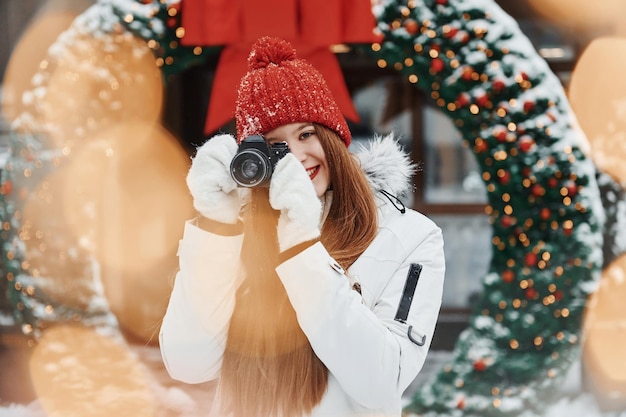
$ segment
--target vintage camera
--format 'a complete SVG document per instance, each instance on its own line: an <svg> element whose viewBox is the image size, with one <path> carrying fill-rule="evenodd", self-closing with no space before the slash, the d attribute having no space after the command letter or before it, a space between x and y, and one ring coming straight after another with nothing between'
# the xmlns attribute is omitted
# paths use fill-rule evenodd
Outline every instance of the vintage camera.
<svg viewBox="0 0 626 417"><path fill-rule="evenodd" d="M258 135L252 135L245 138L240 144L238 150L231 163L230 168L231 175L234 181L241 187L265 187L269 186L271 176L276 165L286 154L290 152L286 142L280 142L268 145L262 136Z"/></svg>

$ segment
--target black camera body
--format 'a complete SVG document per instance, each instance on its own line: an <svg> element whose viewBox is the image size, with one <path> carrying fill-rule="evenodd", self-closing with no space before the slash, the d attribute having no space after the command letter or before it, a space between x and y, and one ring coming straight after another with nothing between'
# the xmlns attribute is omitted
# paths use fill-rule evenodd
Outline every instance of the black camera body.
<svg viewBox="0 0 626 417"><path fill-rule="evenodd" d="M252 135L243 139L239 146L238 150L231 162L230 169L231 176L236 183L242 187L269 187L271 176L279 160L290 152L289 148L286 142L279 142L268 146L264 138L259 135Z"/></svg>

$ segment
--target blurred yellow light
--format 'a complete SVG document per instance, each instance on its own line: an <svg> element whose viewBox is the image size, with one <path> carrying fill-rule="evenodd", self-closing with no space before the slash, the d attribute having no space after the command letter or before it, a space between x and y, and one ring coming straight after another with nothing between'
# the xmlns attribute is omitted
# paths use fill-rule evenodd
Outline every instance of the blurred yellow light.
<svg viewBox="0 0 626 417"><path fill-rule="evenodd" d="M569 89L569 99L582 129L588 139L591 156L597 166L609 174L619 182L626 182L626 126L626 101L623 94L626 89L626 80L623 75L626 70L626 38L600 38L593 41L585 50L581 56L573 72ZM575 160L574 156L570 153L570 160Z"/></svg>
<svg viewBox="0 0 626 417"><path fill-rule="evenodd" d="M87 36L75 39L74 43L61 53L51 74L46 94L41 103L43 116L46 123L54 127L50 133L59 148L78 143L83 143L110 126L132 121L142 121L150 124L156 122L160 116L163 97L163 87L161 73L155 64L154 56L146 42L129 34L115 36L109 35L96 38Z"/></svg>
<svg viewBox="0 0 626 417"><path fill-rule="evenodd" d="M10 122L22 113L26 107L22 100L23 94L33 88L32 79L39 69L44 70L48 67L49 63L46 59L48 49L61 32L65 31L69 27L76 17L76 13L64 12L47 12L36 18L24 32L12 52L5 71L5 75L2 83L3 87L2 98L2 114Z"/></svg>
<svg viewBox="0 0 626 417"><path fill-rule="evenodd" d="M575 27L580 31L591 29L594 30L600 27L610 27L622 22L622 18L626 12L626 3L622 0L602 0L601 3L584 0L529 0L529 4L535 11L553 24L557 25L561 25L568 28Z"/></svg>

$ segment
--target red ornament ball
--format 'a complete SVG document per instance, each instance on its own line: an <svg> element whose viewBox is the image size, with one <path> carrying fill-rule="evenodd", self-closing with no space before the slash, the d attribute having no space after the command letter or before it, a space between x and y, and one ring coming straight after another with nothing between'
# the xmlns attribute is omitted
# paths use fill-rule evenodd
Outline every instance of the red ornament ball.
<svg viewBox="0 0 626 417"><path fill-rule="evenodd" d="M474 70L471 66L465 66L462 71L461 74L461 78L465 81L471 81L472 79L472 75L473 75L475 71Z"/></svg>
<svg viewBox="0 0 626 417"><path fill-rule="evenodd" d="M419 30L419 26L418 22L413 19L407 19L404 23L404 27L407 32L411 35L413 35L417 34Z"/></svg>
<svg viewBox="0 0 626 417"><path fill-rule="evenodd" d="M436 73L440 73L444 69L445 65L443 60L439 58L434 58L431 62L431 70Z"/></svg>
<svg viewBox="0 0 626 417"><path fill-rule="evenodd" d="M460 398L459 398L456 405L457 409L461 409L461 410L465 408L465 399L466 398L462 397Z"/></svg>
<svg viewBox="0 0 626 417"><path fill-rule="evenodd" d="M505 142L507 138L507 130L505 127L501 126L497 126L494 130L494 137L500 142Z"/></svg>
<svg viewBox="0 0 626 417"><path fill-rule="evenodd" d="M511 270L505 270L502 274L502 280L507 283L510 283L514 281L515 277L515 273Z"/></svg>
<svg viewBox="0 0 626 417"><path fill-rule="evenodd" d="M573 232L574 228L573 225L563 226L563 234L566 236L570 236Z"/></svg>
<svg viewBox="0 0 626 417"><path fill-rule="evenodd" d="M13 185L11 181L10 180L6 180L1 186L0 184L0 194L5 195L10 195L13 189Z"/></svg>
<svg viewBox="0 0 626 417"><path fill-rule="evenodd" d="M500 222L502 226L506 228L510 227L516 223L515 218L511 216L505 215L501 217Z"/></svg>
<svg viewBox="0 0 626 417"><path fill-rule="evenodd" d="M524 261L527 266L535 266L537 263L537 255L534 253L530 252L525 255Z"/></svg>
<svg viewBox="0 0 626 417"><path fill-rule="evenodd" d="M483 140L479 138L475 141L474 150L474 152L479 153L485 152L488 149L486 141Z"/></svg>
<svg viewBox="0 0 626 417"><path fill-rule="evenodd" d="M538 298L538 292L533 288L531 287L526 289L525 294L526 298L532 300Z"/></svg>
<svg viewBox="0 0 626 417"><path fill-rule="evenodd" d="M487 366L484 360L482 359L477 359L473 364L474 371L475 370L479 372L483 372L486 368Z"/></svg>
<svg viewBox="0 0 626 417"><path fill-rule="evenodd" d="M548 185L552 188L556 187L558 184L558 180L556 178L552 177L548 180Z"/></svg>
<svg viewBox="0 0 626 417"><path fill-rule="evenodd" d="M533 138L527 135L523 135L519 140L519 147L521 151L526 153L530 151L534 146L535 142Z"/></svg>
<svg viewBox="0 0 626 417"><path fill-rule="evenodd" d="M578 188L577 184L573 181L572 182L571 180L567 182L565 186L567 190L567 195L570 197L574 197L578 192Z"/></svg>
<svg viewBox="0 0 626 417"><path fill-rule="evenodd" d="M479 106L484 107L489 103L489 98L487 94L482 94L476 98L476 102Z"/></svg>
<svg viewBox="0 0 626 417"><path fill-rule="evenodd" d="M460 108L467 106L470 102L470 96L468 93L464 92L460 94L459 95L456 100L456 106Z"/></svg>
<svg viewBox="0 0 626 417"><path fill-rule="evenodd" d="M535 107L535 103L531 101L526 101L523 105L523 111L526 113L528 113L532 111Z"/></svg>
<svg viewBox="0 0 626 417"><path fill-rule="evenodd" d="M498 93L502 91L506 86L505 82L504 81L500 79L497 79L493 81L492 86L494 91Z"/></svg>
<svg viewBox="0 0 626 417"><path fill-rule="evenodd" d="M444 32L444 37L448 39L452 39L454 37L459 33L459 29L455 27L453 27L448 30L449 31Z"/></svg>
<svg viewBox="0 0 626 417"><path fill-rule="evenodd" d="M545 188L542 186L538 184L536 184L532 186L531 191L532 194L537 197L541 197L541 196L545 195Z"/></svg>

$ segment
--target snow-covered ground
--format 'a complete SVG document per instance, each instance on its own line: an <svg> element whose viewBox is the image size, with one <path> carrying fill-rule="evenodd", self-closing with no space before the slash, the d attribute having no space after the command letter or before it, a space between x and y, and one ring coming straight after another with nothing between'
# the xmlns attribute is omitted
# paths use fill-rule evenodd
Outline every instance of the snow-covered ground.
<svg viewBox="0 0 626 417"><path fill-rule="evenodd" d="M175 382L168 377L162 365L158 348L147 346L131 346L132 353L144 367L150 380L148 383L154 403L151 412L142 415L157 417L202 417L206 416L210 407L213 388L212 384L189 385ZM580 386L579 373L577 369L573 369L567 383L563 388L563 397L559 399L547 410L546 417L626 417L626 410L607 412L601 412L592 394L580 392ZM28 404L11 404L0 407L0 417L48 417L52 415L69 416L52 413L47 413L39 401L34 401ZM422 372L408 390L406 397L408 401L412 391L429 378L445 362L450 358L450 352L444 351L431 351ZM93 401L97 403L103 401L115 401L114 397L106 399L107 394L106 389ZM91 417L109 415L100 413L94 407L94 413L90 416L72 414L78 417ZM2 378L8 377L3 371ZM137 417L137 413L133 412L133 417ZM138 398L138 404L143 400ZM127 417L125 414L118 417Z"/></svg>

